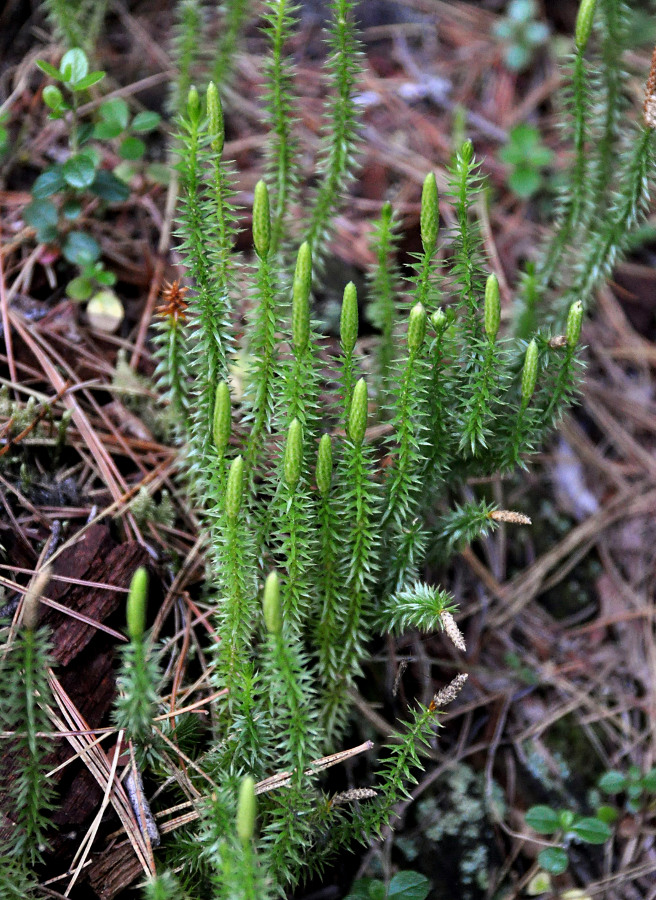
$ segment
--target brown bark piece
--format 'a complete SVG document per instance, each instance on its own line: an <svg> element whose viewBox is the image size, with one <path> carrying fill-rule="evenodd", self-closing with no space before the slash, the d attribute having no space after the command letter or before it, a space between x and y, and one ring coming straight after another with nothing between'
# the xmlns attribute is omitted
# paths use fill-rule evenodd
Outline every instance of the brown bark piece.
<svg viewBox="0 0 656 900"><path fill-rule="evenodd" d="M54 574L119 587L127 587L136 568L146 560L146 550L137 542L128 542L117 546L111 537L108 526L98 524L90 527L79 541L67 552L58 557L54 566ZM53 580L49 584L47 596L70 609L103 623L119 606L125 604L126 595L121 592L79 585ZM87 645L98 631L94 627L56 610L47 608L42 617L42 623L51 626L55 658L60 665L67 666Z"/></svg>
<svg viewBox="0 0 656 900"><path fill-rule="evenodd" d="M94 858L87 872L87 877L92 888L102 900L111 900L138 878L142 870L130 844L127 842L110 848Z"/></svg>

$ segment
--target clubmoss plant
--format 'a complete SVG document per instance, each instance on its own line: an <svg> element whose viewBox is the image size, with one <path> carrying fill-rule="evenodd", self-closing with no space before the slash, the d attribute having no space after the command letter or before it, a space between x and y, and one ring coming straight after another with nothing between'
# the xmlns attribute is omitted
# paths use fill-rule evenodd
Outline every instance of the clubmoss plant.
<svg viewBox="0 0 656 900"><path fill-rule="evenodd" d="M2 792L7 802L3 804L3 812L12 827L12 835L5 852L8 857L0 867L0 888L6 883L9 892L14 876L17 884L32 888L34 867L43 862L48 841L47 834L50 823L48 812L53 809L54 788L47 776L48 739L43 736L51 730L48 708L52 701L47 672L52 664L48 631L38 625L40 597L45 593L50 576L49 569L44 569L37 575L25 596L22 621L9 646L5 647L0 676L4 687L0 704L0 730L11 737L11 766L2 778Z"/></svg>
<svg viewBox="0 0 656 900"><path fill-rule="evenodd" d="M644 165L653 143L645 136L642 152L634 150L616 201L594 198L598 209L605 203L609 217L600 223L592 216L587 184L599 165L587 155L597 127L589 97L589 62L595 7L585 0L577 27L570 105L575 126L575 166L550 245L518 287L524 332L512 337L501 328L500 286L488 263L474 209L484 181L471 142L464 142L453 155L447 193L440 199L432 172L424 179L420 221L421 249L405 282L394 267L394 210L386 203L375 233L374 316L382 334L375 379L363 374L357 350L358 300L353 284L344 287L339 348L322 347L311 323L311 288L321 270L331 218L351 176L355 125L352 102L355 69L345 57L353 46L350 3L335 2L331 42L336 90L327 127L321 188L309 197L310 214L293 221L302 186L295 156L293 67L283 53L294 20L288 3L270 4L265 23L272 50L267 72L267 110L272 133L266 177L255 186L253 209L254 264L249 268L225 250L234 225L214 188L222 144L209 153L222 117L216 89L210 86L204 107L191 88L178 144L184 196L179 218L191 283L188 359L190 412L190 478L210 523L208 576L219 639L213 649L215 686L230 688L217 723L218 744L206 759L214 778L226 788L206 814L199 867L204 867L221 895L251 896L256 873L263 890L282 890L320 867L339 846L379 834L421 763L419 750L433 738L439 709L454 699L466 679L459 677L427 706L412 709L382 758L374 790L358 812L322 801L316 758L339 747L349 720L349 693L366 659L370 642L391 631L444 629L459 650L465 650L449 592L420 581L427 550L440 546L446 555L507 521L526 525L528 518L477 498L436 516L438 497L450 497L466 477L508 471L524 463L575 396L580 377L578 353L584 304L569 290L566 317L559 318L562 299L542 309L555 284L580 283L584 273L608 264L624 239L615 232L637 220L646 185L636 194L636 166ZM256 869L235 804L244 775L261 780L272 768L285 773L286 791L261 795ZM243 400L236 406L226 401L228 363L240 346L249 355ZM244 338L230 315L229 286L242 281L249 297ZM438 258L440 201L452 205L455 223ZM602 263L598 244L571 241L592 223L607 236ZM373 438L372 424L386 422L385 440ZM221 266L209 267L205 261L218 245ZM262 586L263 614L257 615L258 586Z"/></svg>
<svg viewBox="0 0 656 900"><path fill-rule="evenodd" d="M421 752L434 739L440 712L464 687L467 675L459 675L429 703L411 708L381 755L374 781L344 803L323 795L321 756L339 749L349 723L351 691L376 642L403 629L443 630L461 652L465 641L455 625L452 595L422 579L428 551L445 554L495 529L501 520L527 525L527 519L480 498L452 507L466 479L511 471L525 461L573 400L580 380L580 336L585 303L624 245L646 202L653 142L655 75L648 90L647 122L619 168L612 199L588 195L599 164L587 155L600 126L589 99L589 57L596 45L594 3L585 0L577 29L572 88L575 158L571 184L562 201L553 238L517 289L523 332L514 335L502 329L499 287L485 254L474 207L484 181L471 141L458 146L449 169L448 190L439 198L434 173L426 175L421 196L420 249L405 280L394 268L393 209L382 209L374 276L383 334L378 373L367 372L358 352L358 299L353 284L344 288L339 347L319 340L312 324L312 286L318 282L335 211L351 178L355 132L353 93L357 71L352 2L334 0L331 32L333 87L321 153L323 182L309 197L305 216L296 214L303 191L295 148L293 69L285 49L295 19L290 3L267 2L265 33L271 43L266 102L271 134L265 177L254 187L252 262L232 251L235 227L229 166L225 162L220 85L182 96L176 147L180 180L179 233L188 286L184 310L165 314L157 338L163 391L178 412L180 432L186 439L184 475L207 538L205 603L212 637L202 648L216 691L228 690L213 706L207 741L187 767L184 783L198 817L187 832L169 835L168 864L196 897L278 897L320 868L341 848L379 836L422 765ZM156 773L173 765L152 737L159 675L145 641L138 575L129 606L130 646L124 651L116 718ZM237 354L247 360L242 397L230 389L231 365ZM147 886L151 896L175 896L175 883L164 874ZM440 236L440 203L451 206L453 229ZM624 142L615 118L603 118L612 141ZM201 6L187 1L190 16Z"/></svg>
<svg viewBox="0 0 656 900"><path fill-rule="evenodd" d="M130 584L127 605L127 629L129 642L121 648L120 670L117 682L118 694L114 711L114 721L117 728L125 730L126 736L135 745L141 760L150 758L154 736L154 718L158 703L157 689L160 679L159 666L145 639L145 632L148 579L147 570L143 567L136 570Z"/></svg>

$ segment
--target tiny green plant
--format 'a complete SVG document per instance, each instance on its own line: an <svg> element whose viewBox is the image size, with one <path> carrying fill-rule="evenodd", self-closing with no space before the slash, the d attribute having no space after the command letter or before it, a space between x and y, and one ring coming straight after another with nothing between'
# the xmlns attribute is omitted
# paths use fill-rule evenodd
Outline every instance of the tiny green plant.
<svg viewBox="0 0 656 900"><path fill-rule="evenodd" d="M4 798L3 809L13 830L7 857L0 857L0 892L9 896L18 888L30 891L34 884L33 870L43 861L48 842L49 814L54 805L54 789L47 775L48 740L39 735L50 730L48 709L52 702L47 671L52 664L48 631L38 625L40 599L46 589L50 576L49 569L44 569L35 578L24 598L22 624L11 647L7 648L0 662L0 675L5 686L0 705L0 724L2 731L12 733L12 771L3 774L2 785Z"/></svg>
<svg viewBox="0 0 656 900"><path fill-rule="evenodd" d="M512 71L520 72L528 68L532 62L537 50L546 44L549 37L549 28L546 23L538 20L538 5L536 0L511 0L508 4L505 17L495 25L494 33L503 43L505 64Z"/></svg>
<svg viewBox="0 0 656 900"><path fill-rule="evenodd" d="M522 199L529 199L544 187L545 181L543 170L551 164L554 155L552 150L542 144L540 134L537 128L526 123L521 123L510 130L508 142L499 152L499 159L509 166L508 184L512 191Z"/></svg>
<svg viewBox="0 0 656 900"><path fill-rule="evenodd" d="M628 812L637 814L649 803L656 791L656 768L652 769L643 775L638 766L630 766L627 772L621 772L617 770L611 770L602 775L598 783L599 790L605 794L613 796L624 795L625 799L625 807Z"/></svg>
<svg viewBox="0 0 656 900"><path fill-rule="evenodd" d="M104 204L122 203L129 197L130 189L125 180L103 166L102 142L118 140L117 153L123 160L132 162L141 158L145 152L145 145L139 136L153 130L159 124L159 115L145 110L131 118L127 103L121 98L111 98L100 104L96 113L80 113L82 101L87 99L89 90L100 83L106 75L103 71L91 71L86 53L78 47L65 52L58 68L43 59L37 62L38 67L56 83L44 86L42 97L50 112L48 118L65 122L67 141L67 158L48 167L36 178L31 190L32 200L24 210L24 222L34 227L37 240L42 243L58 244L65 259L79 269L80 274L68 283L67 292L73 300L87 300L99 289L110 287L117 281L114 273L107 271L101 260L101 247L88 228L82 228L86 223L85 205L94 197Z"/></svg>
<svg viewBox="0 0 656 900"><path fill-rule="evenodd" d="M567 809L557 810L545 805L539 805L528 809L525 818L526 824L539 834L550 836L555 843L541 850L538 856L538 863L544 871L552 875L559 875L566 871L569 865L568 848L572 842L594 845L604 844L613 836L609 823L608 807L601 807L595 816L581 816Z"/></svg>
<svg viewBox="0 0 656 900"><path fill-rule="evenodd" d="M425 900L429 895L431 887L430 881L420 873L410 870L402 870L394 875L387 884L383 880L370 878L360 879L355 882L345 900Z"/></svg>

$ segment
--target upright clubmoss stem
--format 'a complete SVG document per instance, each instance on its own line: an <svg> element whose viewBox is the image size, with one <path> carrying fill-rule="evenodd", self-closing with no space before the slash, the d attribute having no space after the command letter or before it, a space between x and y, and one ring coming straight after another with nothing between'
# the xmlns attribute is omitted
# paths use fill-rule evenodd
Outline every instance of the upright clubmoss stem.
<svg viewBox="0 0 656 900"><path fill-rule="evenodd" d="M344 412L344 421L348 422L350 413L355 374L353 354L358 334L358 304L356 286L350 281L344 289L340 321L341 355L341 382Z"/></svg>
<svg viewBox="0 0 656 900"><path fill-rule="evenodd" d="M260 180L255 189L253 211L253 238L258 261L257 270L256 307L251 350L254 360L249 406L252 422L245 455L246 468L250 474L257 463L263 434L270 430L273 416L276 351L276 328L279 313L270 259L271 239L271 226L268 190L264 181Z"/></svg>

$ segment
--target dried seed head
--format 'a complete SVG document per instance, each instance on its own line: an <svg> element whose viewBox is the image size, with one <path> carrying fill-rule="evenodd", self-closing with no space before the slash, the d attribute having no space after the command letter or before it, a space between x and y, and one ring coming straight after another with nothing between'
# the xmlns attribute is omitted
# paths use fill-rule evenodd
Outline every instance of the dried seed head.
<svg viewBox="0 0 656 900"><path fill-rule="evenodd" d="M187 104L187 114L190 121L193 125L197 126L200 120L201 107L198 92L195 86L191 86L188 93Z"/></svg>
<svg viewBox="0 0 656 900"><path fill-rule="evenodd" d="M255 186L252 219L252 230L255 249L257 254L260 259L266 259L269 253L271 232L269 197L267 185L263 180L259 180Z"/></svg>
<svg viewBox="0 0 656 900"><path fill-rule="evenodd" d="M467 674L463 673L456 676L447 686L436 693L432 701L431 705L433 709L441 709L448 705L456 699L462 689L468 678Z"/></svg>
<svg viewBox="0 0 656 900"><path fill-rule="evenodd" d="M484 312L484 325L485 331L490 341L494 342L498 332L500 321L500 297L498 280L496 275L493 273L488 276L485 289Z"/></svg>
<svg viewBox="0 0 656 900"><path fill-rule="evenodd" d="M364 438L367 424L368 408L368 394L366 382L364 378L360 378L356 384L353 393L348 425L348 435L351 441L357 446L361 444Z"/></svg>
<svg viewBox="0 0 656 900"><path fill-rule="evenodd" d="M463 636L452 614L447 611L443 611L440 616L445 632L456 648L464 652L466 651L466 644Z"/></svg>
<svg viewBox="0 0 656 900"><path fill-rule="evenodd" d="M185 299L188 288L180 285L180 281L176 279L171 283L166 284L162 293L162 303L156 310L163 318L167 317L173 319L175 324L181 319L185 318L188 305Z"/></svg>
<svg viewBox="0 0 656 900"><path fill-rule="evenodd" d="M645 98L643 110L644 114L644 120L647 127L652 129L656 128L656 46L653 52L650 70L645 90Z"/></svg>
<svg viewBox="0 0 656 900"><path fill-rule="evenodd" d="M331 484L333 463L332 458L332 448L330 435L326 433L321 438L319 446L316 470L316 479L318 490L323 497L326 497L330 489Z"/></svg>
<svg viewBox="0 0 656 900"><path fill-rule="evenodd" d="M567 320L566 329L566 334L568 346L573 349L577 346L581 332L583 317L583 305L581 301L575 301L570 307Z"/></svg>
<svg viewBox="0 0 656 900"><path fill-rule="evenodd" d="M51 570L50 566L46 566L36 574L29 587L25 595L23 603L23 612L22 623L24 628L30 631L34 631L37 627L38 623L40 600L44 593L51 577Z"/></svg>
<svg viewBox="0 0 656 900"><path fill-rule="evenodd" d="M332 807L343 804L371 798L377 796L377 792L375 790L368 788L356 788L333 795L330 801Z"/></svg>
<svg viewBox="0 0 656 900"><path fill-rule="evenodd" d="M299 248L293 282L292 313L292 341L294 349L296 355L303 354L307 348L310 331L310 295L312 280L312 258L310 246L307 242L303 242Z"/></svg>
<svg viewBox="0 0 656 900"><path fill-rule="evenodd" d="M216 386L213 422L213 439L216 450L220 457L223 457L227 448L231 431L231 403L229 387L226 382L222 381Z"/></svg>
<svg viewBox="0 0 656 900"><path fill-rule="evenodd" d="M575 41L577 49L581 52L585 51L592 29L593 19L597 0L581 0L577 16L575 31Z"/></svg>
<svg viewBox="0 0 656 900"><path fill-rule="evenodd" d="M237 456L232 462L229 471L225 494L225 511L228 519L232 524L237 521L241 507L243 487L243 480L244 462L242 456Z"/></svg>
<svg viewBox="0 0 656 900"><path fill-rule="evenodd" d="M529 403L534 393L537 380L538 366L538 347L534 338L527 346L521 380L521 394L522 402L525 406Z"/></svg>
<svg viewBox="0 0 656 900"><path fill-rule="evenodd" d="M217 88L214 82L210 82L207 88L206 98L208 118L208 129L211 140L210 147L220 157L223 151L225 135L224 121L223 117L222 106Z"/></svg>
<svg viewBox="0 0 656 900"><path fill-rule="evenodd" d="M284 461L284 477L287 486L292 493L295 490L301 475L303 459L303 432L301 424L296 417L290 424L285 448Z"/></svg>
<svg viewBox="0 0 656 900"><path fill-rule="evenodd" d="M431 171L426 177L423 184L420 219L420 233L424 252L430 256L434 253L436 249L439 230L439 206L438 191L435 176Z"/></svg>
<svg viewBox="0 0 656 900"><path fill-rule="evenodd" d="M509 510L499 510L494 510L489 513L489 518L493 520L512 524L531 525L532 521L527 515Z"/></svg>
<svg viewBox="0 0 656 900"><path fill-rule="evenodd" d="M280 587L279 578L277 573L274 569L268 576L265 583L263 599L263 611L266 628L269 634L277 634L281 632L282 628L282 614L280 598Z"/></svg>
<svg viewBox="0 0 656 900"><path fill-rule="evenodd" d="M135 572L131 580L127 602L127 630L131 641L137 643L142 640L145 628L148 584L148 573L144 567L139 567Z"/></svg>
<svg viewBox="0 0 656 900"><path fill-rule="evenodd" d="M357 293L355 285L350 281L346 286L344 290L340 322L340 334L342 349L347 356L353 352L358 334L358 312Z"/></svg>
<svg viewBox="0 0 656 900"><path fill-rule="evenodd" d="M236 829L238 837L242 844L246 844L252 839L254 832L256 813L256 806L255 783L254 778L249 775L243 778L240 785L236 821Z"/></svg>
<svg viewBox="0 0 656 900"><path fill-rule="evenodd" d="M423 305L419 302L412 308L409 318L407 340L410 353L417 353L423 343L425 335L427 314Z"/></svg>

